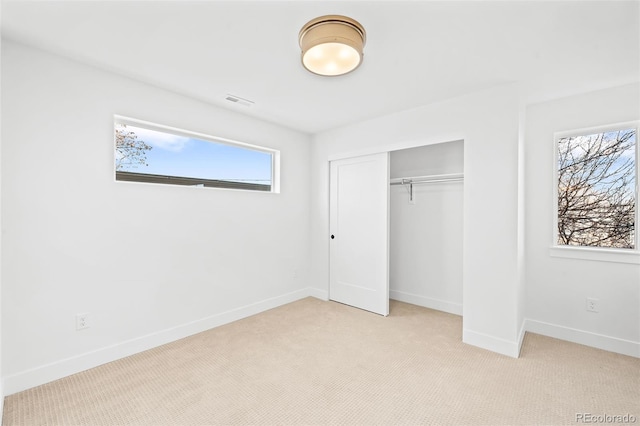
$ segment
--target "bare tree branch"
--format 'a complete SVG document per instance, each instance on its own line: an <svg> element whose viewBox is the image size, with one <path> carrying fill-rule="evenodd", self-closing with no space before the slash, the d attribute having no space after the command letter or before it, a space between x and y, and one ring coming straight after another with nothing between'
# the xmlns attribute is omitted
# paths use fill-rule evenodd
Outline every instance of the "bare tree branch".
<svg viewBox="0 0 640 426"><path fill-rule="evenodd" d="M117 124L115 129L116 145L115 159L117 171L125 169L130 170L136 168L140 165L148 166L146 156L146 151L152 150L152 147L141 140L137 140L137 135L133 132L128 130L126 124Z"/></svg>
<svg viewBox="0 0 640 426"><path fill-rule="evenodd" d="M635 197L635 158L636 140L635 129L583 136L563 138L558 141L558 243L564 245L634 248L635 218L636 201Z"/></svg>

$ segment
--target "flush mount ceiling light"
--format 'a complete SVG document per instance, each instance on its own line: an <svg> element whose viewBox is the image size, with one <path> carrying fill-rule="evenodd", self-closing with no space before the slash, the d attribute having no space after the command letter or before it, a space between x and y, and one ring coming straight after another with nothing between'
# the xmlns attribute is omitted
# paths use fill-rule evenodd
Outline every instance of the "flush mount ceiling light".
<svg viewBox="0 0 640 426"><path fill-rule="evenodd" d="M314 19L305 24L299 34L299 43L302 50L302 62L305 68L313 73L325 76L337 76L351 72L361 64L363 57L363 48L366 42L366 34L362 25L354 19L339 15L326 15Z"/></svg>

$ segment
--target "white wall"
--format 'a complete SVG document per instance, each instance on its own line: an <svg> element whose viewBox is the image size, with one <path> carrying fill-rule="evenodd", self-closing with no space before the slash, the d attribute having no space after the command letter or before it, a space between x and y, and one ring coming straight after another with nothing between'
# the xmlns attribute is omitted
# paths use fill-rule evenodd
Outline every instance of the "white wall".
<svg viewBox="0 0 640 426"><path fill-rule="evenodd" d="M526 254L526 303L527 329L556 337L640 357L640 265L551 257L549 248L552 244L553 222L553 166L553 132L626 122L640 119L640 85L634 84L533 105L527 107L526 144L526 200L527 210L526 231L527 235ZM586 312L586 297L599 298L599 313Z"/></svg>
<svg viewBox="0 0 640 426"><path fill-rule="evenodd" d="M282 128L7 41L2 48L2 255L3 373L8 394L286 302L308 295L309 164L310 144L309 136ZM113 159L113 114L131 117L281 150L281 194L114 182ZM90 312L91 329L75 331L75 313Z"/></svg>
<svg viewBox="0 0 640 426"><path fill-rule="evenodd" d="M521 314L518 310L519 269L518 258L518 137L519 115L517 87L504 86L435 104L363 122L315 135L312 148L311 227L311 275L313 286L328 294L328 204L329 160L341 157L393 150L435 143L464 140L464 183L463 324L463 341L512 356L517 356L521 338Z"/></svg>
<svg viewBox="0 0 640 426"><path fill-rule="evenodd" d="M4 394L4 378L2 364L2 340L3 342L2 333L2 269L2 242L0 237L0 425L2 422L3 416ZM2 154L2 103L0 102L0 234L3 227L2 218L2 190L1 192L2 184L2 160L1 162ZM3 42L0 37L0 100L2 96L2 89L1 85L2 77L2 46ZM2 5L0 1L0 23L2 20Z"/></svg>
<svg viewBox="0 0 640 426"><path fill-rule="evenodd" d="M390 298L460 315L462 311L463 203L463 182L445 182L413 185L413 199L411 203L408 185L390 186ZM395 151L390 154L390 175L392 179L418 176L463 173L463 161L464 151L463 140Z"/></svg>

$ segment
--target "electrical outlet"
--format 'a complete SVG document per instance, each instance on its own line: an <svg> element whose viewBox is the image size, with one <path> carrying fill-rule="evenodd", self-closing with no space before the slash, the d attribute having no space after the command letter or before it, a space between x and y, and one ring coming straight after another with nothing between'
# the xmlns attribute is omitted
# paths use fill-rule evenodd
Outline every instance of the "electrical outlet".
<svg viewBox="0 0 640 426"><path fill-rule="evenodd" d="M588 312L592 312L596 313L599 312L598 309L598 304L599 300L594 298L587 298L586 301L586 309Z"/></svg>
<svg viewBox="0 0 640 426"><path fill-rule="evenodd" d="M83 313L79 314L76 314L76 330L80 330L85 329L90 327L89 318L89 313Z"/></svg>

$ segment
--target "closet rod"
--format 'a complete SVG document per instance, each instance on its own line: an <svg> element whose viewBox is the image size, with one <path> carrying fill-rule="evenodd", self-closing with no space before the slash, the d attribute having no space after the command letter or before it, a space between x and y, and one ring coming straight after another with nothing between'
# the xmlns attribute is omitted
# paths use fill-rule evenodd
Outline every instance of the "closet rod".
<svg viewBox="0 0 640 426"><path fill-rule="evenodd" d="M390 179L390 185L409 185L409 190L410 202L414 202L413 187L414 184L419 184L449 182L454 182L463 181L463 174L443 174L437 175L420 176L404 178L398 178Z"/></svg>
<svg viewBox="0 0 640 426"><path fill-rule="evenodd" d="M398 178L390 179L390 185L399 185L429 183L454 182L464 180L463 174L443 174L441 175L415 176L415 177Z"/></svg>

